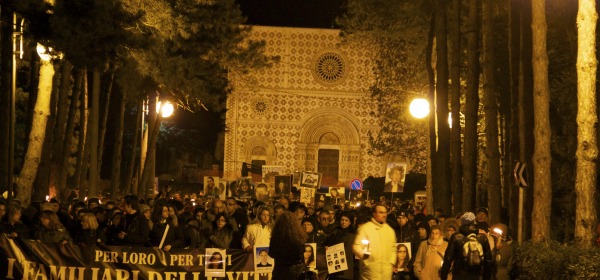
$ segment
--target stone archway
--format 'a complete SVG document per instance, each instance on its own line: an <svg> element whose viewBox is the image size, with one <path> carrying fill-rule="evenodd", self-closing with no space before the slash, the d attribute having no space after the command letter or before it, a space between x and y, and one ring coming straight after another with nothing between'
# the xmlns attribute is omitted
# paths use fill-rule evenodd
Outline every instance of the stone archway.
<svg viewBox="0 0 600 280"><path fill-rule="evenodd" d="M240 161L250 163L254 160L264 160L267 165L274 164L277 155L277 151L275 145L267 138L258 136L249 138L244 144L241 150Z"/></svg>
<svg viewBox="0 0 600 280"><path fill-rule="evenodd" d="M339 150L338 181L344 182L351 179L360 174L360 142L358 121L344 111L336 108L324 108L314 111L305 118L303 122L297 147L296 162L298 170L310 171L317 172L319 167L319 150L323 156L325 154L323 150ZM329 158L332 153L327 153Z"/></svg>

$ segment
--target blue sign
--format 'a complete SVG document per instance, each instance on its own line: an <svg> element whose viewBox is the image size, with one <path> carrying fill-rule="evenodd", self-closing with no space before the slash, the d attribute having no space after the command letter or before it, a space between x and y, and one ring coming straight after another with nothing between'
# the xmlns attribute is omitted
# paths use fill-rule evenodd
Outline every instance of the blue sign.
<svg viewBox="0 0 600 280"><path fill-rule="evenodd" d="M362 190L363 186L363 181L357 178L355 179L353 179L350 183L350 188L353 190Z"/></svg>

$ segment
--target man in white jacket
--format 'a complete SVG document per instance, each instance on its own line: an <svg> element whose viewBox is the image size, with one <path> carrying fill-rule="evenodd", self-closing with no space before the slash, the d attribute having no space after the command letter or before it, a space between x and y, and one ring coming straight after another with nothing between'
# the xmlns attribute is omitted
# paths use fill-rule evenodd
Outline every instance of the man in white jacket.
<svg viewBox="0 0 600 280"><path fill-rule="evenodd" d="M392 278L393 266L396 260L395 244L396 240L396 236L394 231L386 222L388 211L385 205L378 204L374 207L373 218L368 222L359 227L356 236L353 247L353 252L360 260L360 277L364 280L388 280Z"/></svg>

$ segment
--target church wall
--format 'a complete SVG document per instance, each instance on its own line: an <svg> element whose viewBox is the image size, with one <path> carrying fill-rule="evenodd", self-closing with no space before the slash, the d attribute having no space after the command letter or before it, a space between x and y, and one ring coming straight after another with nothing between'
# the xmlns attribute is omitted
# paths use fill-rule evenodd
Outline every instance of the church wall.
<svg viewBox="0 0 600 280"><path fill-rule="evenodd" d="M283 166L286 173L297 171L316 171L318 159L318 148L331 148L340 150L339 178L342 182L355 178L378 177L384 175L386 161L368 154L368 131L378 130L375 119L370 114L374 105L369 97L368 88L372 77L368 54L363 50L342 44L338 36L339 30L269 27L254 26L252 33L253 38L267 40L267 54L280 56L281 61L272 67L243 76L232 75L231 79L234 89L227 101L225 144L224 179L233 179L240 176L242 163L257 159L265 160L267 165Z"/></svg>

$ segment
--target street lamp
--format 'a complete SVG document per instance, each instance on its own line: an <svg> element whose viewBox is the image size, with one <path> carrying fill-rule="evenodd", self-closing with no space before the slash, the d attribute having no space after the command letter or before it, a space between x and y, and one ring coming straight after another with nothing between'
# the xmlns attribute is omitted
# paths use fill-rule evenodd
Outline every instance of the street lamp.
<svg viewBox="0 0 600 280"><path fill-rule="evenodd" d="M432 180L432 175L431 152L431 140L428 134L427 139L428 139L427 144L426 184L426 192L427 198L426 207L429 211L433 211L433 203ZM430 105L427 99L421 98L416 98L411 102L409 106L409 110L412 116L418 119L422 119L428 117L430 112ZM427 121L427 131L429 131L429 121Z"/></svg>
<svg viewBox="0 0 600 280"><path fill-rule="evenodd" d="M171 116L174 112L174 107L172 103L168 101L165 101L165 103L163 105L161 101L159 101L158 100L156 108L158 114L159 112L162 116L162 118L167 118Z"/></svg>

